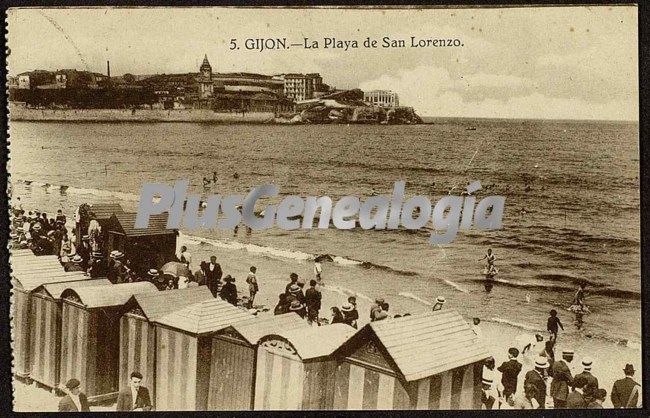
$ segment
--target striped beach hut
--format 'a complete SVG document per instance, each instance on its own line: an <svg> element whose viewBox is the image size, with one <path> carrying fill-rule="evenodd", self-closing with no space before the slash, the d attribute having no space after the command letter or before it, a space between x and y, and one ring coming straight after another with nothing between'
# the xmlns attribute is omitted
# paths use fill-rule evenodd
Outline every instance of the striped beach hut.
<svg viewBox="0 0 650 418"><path fill-rule="evenodd" d="M174 229L166 229L168 213L150 216L148 228L135 228L136 213L124 212L122 213L114 213L111 217L108 233L108 251L118 250L122 252L136 265L154 266L159 269L166 262L175 260L176 242L178 231Z"/></svg>
<svg viewBox="0 0 650 418"><path fill-rule="evenodd" d="M31 341L32 327L35 321L31 308L32 292L41 284L80 280L86 277L81 272L65 272L56 257L28 255L9 258L12 271L11 276L12 288L11 305L13 352L14 359L13 368L13 374L22 378L26 378L30 376L32 352Z"/></svg>
<svg viewBox="0 0 650 418"><path fill-rule="evenodd" d="M486 347L466 322L455 310L445 310L369 323L337 351L336 355L344 360L337 366L335 389L334 408L355 410L392 409L423 409L440 410L481 409L481 379L483 363L490 355Z"/></svg>
<svg viewBox="0 0 650 418"><path fill-rule="evenodd" d="M63 383L72 377L81 380L82 390L93 402L113 398L117 393L119 381L119 321L126 302L135 294L147 292L157 292L157 288L149 281L123 284L66 289L61 296L62 302L61 379Z"/></svg>
<svg viewBox="0 0 650 418"><path fill-rule="evenodd" d="M125 305L124 313L120 320L120 363L119 383L121 388L129 384L130 372L139 371L143 376L142 384L149 387L153 402L155 398L155 328L153 322L161 317L190 305L206 300L213 299L213 295L206 286L193 287L157 292L150 292L133 295Z"/></svg>
<svg viewBox="0 0 650 418"><path fill-rule="evenodd" d="M251 314L220 299L212 299L191 305L183 309L166 315L155 321L156 327L156 410L206 410L208 397L213 334L238 322L250 319Z"/></svg>
<svg viewBox="0 0 650 418"><path fill-rule="evenodd" d="M354 335L355 329L345 324L334 324L318 327L300 328L261 337L257 356L254 410L297 410L332 409L334 400L334 388L337 360L332 354Z"/></svg>
<svg viewBox="0 0 650 418"><path fill-rule="evenodd" d="M240 322L225 329L213 337L212 350L212 359L210 379L210 391L208 397L208 410L251 410L254 406L253 402L255 394L255 377L258 343L260 338L266 335L311 327L308 323L294 312L281 315L273 315L262 318L256 317L247 321Z"/></svg>
<svg viewBox="0 0 650 418"><path fill-rule="evenodd" d="M34 320L31 337L32 359L31 378L35 381L51 388L56 388L60 382L60 373L61 323L61 315L62 307L61 296L64 290L69 288L74 289L89 286L103 286L112 284L105 278L91 279L87 276L82 276L83 280L44 284L35 289L32 294L32 316Z"/></svg>

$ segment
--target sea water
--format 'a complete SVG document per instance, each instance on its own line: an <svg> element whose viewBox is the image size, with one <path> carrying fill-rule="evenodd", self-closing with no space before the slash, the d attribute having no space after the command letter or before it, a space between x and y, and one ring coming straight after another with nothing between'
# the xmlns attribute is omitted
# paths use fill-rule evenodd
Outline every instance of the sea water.
<svg viewBox="0 0 650 418"><path fill-rule="evenodd" d="M171 185L178 179L189 179L191 192L205 194L245 194L258 184L275 183L284 195L366 196L390 193L396 180L405 180L407 193L430 196L434 200L449 194L460 195L470 181L480 180L483 188L476 196L501 195L506 197L503 228L497 231L462 231L450 245L438 246L427 243L431 230L281 230L277 228L234 236L231 231L198 231L188 238L219 251L244 251L287 260L287 276L294 263L304 263L319 254L331 254L337 268L350 269L350 276L363 276L363 280L337 285L346 292L357 291L369 297L388 295L395 300L402 298L424 305L442 293L461 314L518 325L524 330L544 330L549 309L558 309L568 333L634 344L640 340L640 259L638 123L560 121L436 119L430 124L406 126L346 125L283 126L259 125L88 123L11 123L9 169L15 197L20 195L26 209L35 207L55 213L60 207L70 218L79 203L115 201L135 212L143 183L162 182ZM579 280L588 280L587 302L592 313L584 318L584 328L574 327L568 308ZM495 252L499 271L491 293L485 292L482 257L489 246Z"/></svg>

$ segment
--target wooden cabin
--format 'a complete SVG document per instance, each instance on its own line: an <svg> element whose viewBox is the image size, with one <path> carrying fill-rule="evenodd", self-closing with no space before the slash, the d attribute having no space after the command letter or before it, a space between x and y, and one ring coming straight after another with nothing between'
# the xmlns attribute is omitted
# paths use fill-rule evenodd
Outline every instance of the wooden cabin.
<svg viewBox="0 0 650 418"><path fill-rule="evenodd" d="M208 397L213 334L231 325L252 318L251 314L220 299L212 299L191 305L181 310L166 315L155 321L156 327L156 410L206 410Z"/></svg>
<svg viewBox="0 0 650 418"><path fill-rule="evenodd" d="M336 355L342 360L336 369L334 409L363 410L387 409L391 410L414 409L437 410L481 409L481 384L483 361L491 356L487 348L457 311L445 309L439 311L369 323L337 351Z"/></svg>
<svg viewBox="0 0 650 418"><path fill-rule="evenodd" d="M65 282L43 284L34 290L32 294L32 316L34 320L31 337L32 357L30 377L37 382L53 389L61 383L66 383L60 381L61 317L62 306L61 295L66 288L74 289L89 286L103 286L112 284L107 279L103 278L92 279L86 275L81 280Z"/></svg>
<svg viewBox="0 0 650 418"><path fill-rule="evenodd" d="M135 269L144 274L150 268L159 268L167 262L175 260L176 242L178 231L173 229L166 229L168 214L154 215L150 217L148 228L140 229L135 228L136 213L121 213L112 215L108 232L108 252L118 250L124 253L126 258L130 260Z"/></svg>
<svg viewBox="0 0 650 418"><path fill-rule="evenodd" d="M208 410L252 410L254 405L255 389L255 376L258 344L261 337L286 331L309 328L310 324L293 312L281 315L275 315L262 318L256 317L247 321L240 322L231 326L214 336L212 344L212 358L210 378L210 389L208 397Z"/></svg>
<svg viewBox="0 0 650 418"><path fill-rule="evenodd" d="M89 212L94 214L101 228L101 241L103 245L101 249L104 256L108 256L111 251L108 246L108 231L110 227L111 218L113 214L119 214L124 213L122 206L116 203L96 203L89 206ZM86 235L88 231L77 231L80 236Z"/></svg>
<svg viewBox="0 0 650 418"><path fill-rule="evenodd" d="M193 287L157 292L150 292L133 295L125 305L124 313L120 320L120 363L119 383L121 388L129 384L131 372L138 371L143 375L143 385L149 388L152 401L155 402L155 328L153 322L161 317L190 305L206 300L213 299L213 295L206 286Z"/></svg>
<svg viewBox="0 0 650 418"><path fill-rule="evenodd" d="M13 351L14 360L13 374L22 378L28 378L31 372L32 347L31 342L32 329L36 320L31 309L32 293L41 284L81 280L86 277L80 272L65 272L56 257L44 256L35 256L33 253L10 258L12 290L11 305Z"/></svg>
<svg viewBox="0 0 650 418"><path fill-rule="evenodd" d="M66 289L62 294L61 364L60 379L63 383L72 377L80 380L82 391L93 401L99 401L115 397L118 391L119 379L119 349L120 341L119 320L122 315L125 303L135 294L150 292L157 292L157 288L149 281L123 284Z"/></svg>
<svg viewBox="0 0 650 418"><path fill-rule="evenodd" d="M334 352L353 336L356 330L346 324L334 324L326 326L303 328L285 331L263 337L260 340L257 357L254 410L299 410L332 409L335 395L334 391L335 375L337 364Z"/></svg>

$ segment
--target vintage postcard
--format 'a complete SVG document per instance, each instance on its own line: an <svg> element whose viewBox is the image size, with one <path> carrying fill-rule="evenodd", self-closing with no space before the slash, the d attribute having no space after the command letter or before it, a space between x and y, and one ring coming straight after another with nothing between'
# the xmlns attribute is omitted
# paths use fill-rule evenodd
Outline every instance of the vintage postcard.
<svg viewBox="0 0 650 418"><path fill-rule="evenodd" d="M6 17L7 38L10 256L13 399L14 411L323 410L474 410L643 408L638 34L636 5L594 6L420 8L301 8L173 7L9 8Z"/></svg>

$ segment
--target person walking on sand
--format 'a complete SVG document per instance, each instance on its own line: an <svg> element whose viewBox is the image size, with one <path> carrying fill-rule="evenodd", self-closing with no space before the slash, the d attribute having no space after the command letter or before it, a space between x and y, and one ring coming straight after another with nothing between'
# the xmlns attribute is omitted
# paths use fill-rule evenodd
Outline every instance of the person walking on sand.
<svg viewBox="0 0 650 418"><path fill-rule="evenodd" d="M564 328L560 320L557 316L557 311L553 308L549 313L549 317L547 321L547 329L550 334L551 338L555 341L557 341L558 332L560 327L564 332Z"/></svg>
<svg viewBox="0 0 650 418"><path fill-rule="evenodd" d="M256 275L256 266L251 266L246 281L249 286L249 294L248 309L252 308L256 294L259 290L258 282Z"/></svg>
<svg viewBox="0 0 650 418"><path fill-rule="evenodd" d="M315 261L314 266L314 271L315 277L318 283L321 283L322 281L322 265L320 261Z"/></svg>
<svg viewBox="0 0 650 418"><path fill-rule="evenodd" d="M88 401L86 395L80 391L80 380L73 378L66 381L64 392L67 394L59 401L58 408L58 412L90 412Z"/></svg>
<svg viewBox="0 0 650 418"><path fill-rule="evenodd" d="M206 279L206 284L208 288L212 293L214 297L217 297L219 291L220 283L223 274L222 269L220 265L217 261L216 256L210 256L210 262L207 267L205 271Z"/></svg>
<svg viewBox="0 0 650 418"><path fill-rule="evenodd" d="M569 386L573 386L573 377L570 370L569 365L573 359L574 355L573 350L567 349L562 350L562 359L555 362L552 371L552 376L553 376L550 389L550 394L553 399L554 409L560 409L565 408L569 391Z"/></svg>
<svg viewBox="0 0 650 418"><path fill-rule="evenodd" d="M502 377L501 382L503 386L503 395L506 400L512 395L516 393L518 377L522 369L522 364L517 361L517 357L519 356L519 350L512 346L508 351L508 361L501 363L503 364L496 369L502 373Z"/></svg>
<svg viewBox="0 0 650 418"><path fill-rule="evenodd" d="M541 356L538 356L535 361L534 368L526 373L524 383L524 387L529 384L534 386L536 389L536 400L538 404L538 409L545 409L546 395L547 385L544 376L545 372L548 368L548 362L546 358Z"/></svg>
<svg viewBox="0 0 650 418"><path fill-rule="evenodd" d="M319 317L319 313L321 306L322 295L320 291L316 289L317 281L312 279L310 282L310 287L305 293L305 302L307 310L307 319L310 324L315 324L320 326Z"/></svg>
<svg viewBox="0 0 650 418"><path fill-rule="evenodd" d="M613 385L611 393L611 398L614 408L635 408L640 407L639 401L640 397L639 393L641 388L639 384L633 378L635 371L633 364L627 364L623 370L625 377L616 381Z"/></svg>

